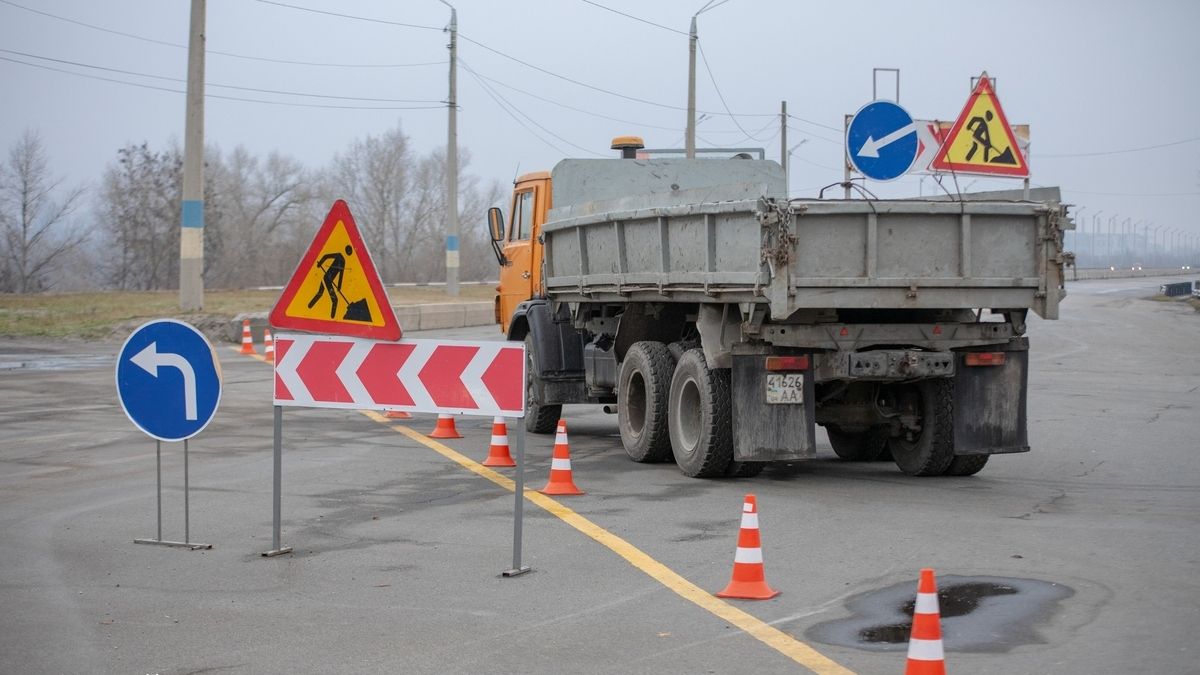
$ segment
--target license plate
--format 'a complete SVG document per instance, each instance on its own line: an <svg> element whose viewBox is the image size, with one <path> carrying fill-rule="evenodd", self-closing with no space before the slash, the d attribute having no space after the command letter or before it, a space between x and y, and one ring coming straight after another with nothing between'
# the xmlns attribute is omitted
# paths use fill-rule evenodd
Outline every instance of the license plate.
<svg viewBox="0 0 1200 675"><path fill-rule="evenodd" d="M794 373L767 373L766 378L766 403L771 404L803 404L803 398L804 378L802 374Z"/></svg>

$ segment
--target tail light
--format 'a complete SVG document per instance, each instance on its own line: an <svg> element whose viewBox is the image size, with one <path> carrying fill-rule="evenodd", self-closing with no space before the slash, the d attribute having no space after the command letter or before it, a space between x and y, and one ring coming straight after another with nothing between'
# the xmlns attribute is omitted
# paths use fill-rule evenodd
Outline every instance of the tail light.
<svg viewBox="0 0 1200 675"><path fill-rule="evenodd" d="M1005 361L1005 352L966 352L964 360L966 366L997 366L1004 365Z"/></svg>

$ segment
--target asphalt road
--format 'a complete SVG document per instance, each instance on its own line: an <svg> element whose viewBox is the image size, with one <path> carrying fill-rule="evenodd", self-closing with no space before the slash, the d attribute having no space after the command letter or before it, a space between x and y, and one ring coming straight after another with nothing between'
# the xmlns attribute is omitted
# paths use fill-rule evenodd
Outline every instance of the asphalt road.
<svg viewBox="0 0 1200 675"><path fill-rule="evenodd" d="M1180 304L1148 301L1161 279L1072 282L1060 322L1031 318L1030 454L996 457L974 478L913 479L889 463L843 464L823 444L817 461L772 468L752 480L687 479L671 465L637 465L625 458L612 417L593 407L567 407L574 478L587 495L526 502L522 561L534 571L511 579L499 575L512 564L514 498L501 477L470 469L487 456L490 420L458 420L465 438L438 445L393 429L432 430L432 415L390 424L357 412L288 409L284 415L283 540L295 553L263 559L271 543L271 379L268 365L221 346L225 393L216 420L190 443L191 539L215 546L205 552L133 544L133 538L155 535L155 444L129 424L116 401L112 368L119 343L0 341L0 673L661 673L902 672L904 641L872 642L914 592L919 568L933 567L943 588L957 587L975 598L943 608L948 669L974 673L1200 673L1200 461L1200 315ZM758 497L767 582L782 594L769 601L720 601L707 596L729 581L743 495ZM163 447L164 539L183 538L182 447ZM528 487L546 483L552 437L528 436ZM440 332L443 337L490 339L498 334L491 327Z"/></svg>

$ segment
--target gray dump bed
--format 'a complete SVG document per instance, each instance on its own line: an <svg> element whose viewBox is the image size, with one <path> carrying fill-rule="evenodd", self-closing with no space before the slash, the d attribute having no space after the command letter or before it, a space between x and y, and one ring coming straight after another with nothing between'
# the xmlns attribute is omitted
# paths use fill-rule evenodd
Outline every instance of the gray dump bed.
<svg viewBox="0 0 1200 675"><path fill-rule="evenodd" d="M751 302L769 304L771 316L778 321L801 309L848 308L963 308L1032 309L1045 319L1057 318L1062 289L1062 207L1057 201L841 200L785 200L782 171L776 162L744 160L565 160L553 171L554 206L544 227L547 293L561 301Z"/></svg>

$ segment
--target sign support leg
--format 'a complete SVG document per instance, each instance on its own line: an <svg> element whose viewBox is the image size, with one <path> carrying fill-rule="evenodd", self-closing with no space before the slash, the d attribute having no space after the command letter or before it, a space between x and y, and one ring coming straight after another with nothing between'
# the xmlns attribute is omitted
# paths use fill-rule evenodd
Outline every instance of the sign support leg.
<svg viewBox="0 0 1200 675"><path fill-rule="evenodd" d="M157 497L157 535L156 540L162 541L162 490L161 467L161 441L156 440L156 475Z"/></svg>
<svg viewBox="0 0 1200 675"><path fill-rule="evenodd" d="M138 544L150 544L186 548L193 550L209 549L213 548L211 544L195 543L190 541L189 502L188 447L187 439L184 439L184 506L185 534L183 542L167 541L162 540L162 489L161 466L161 441L156 441L157 525L157 535L155 539L138 538L133 541Z"/></svg>
<svg viewBox="0 0 1200 675"><path fill-rule="evenodd" d="M293 552L292 547L281 547L281 491L282 449L281 445L282 427L282 406L274 406L273 474L273 519L272 550L262 553L262 557L272 557Z"/></svg>
<svg viewBox="0 0 1200 675"><path fill-rule="evenodd" d="M505 577L513 577L529 572L531 568L521 564L523 525L525 462L524 458L525 452L526 431L523 419L517 419L517 432L514 436L516 448L516 475L514 517L513 560L512 568L501 573Z"/></svg>

